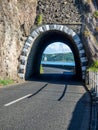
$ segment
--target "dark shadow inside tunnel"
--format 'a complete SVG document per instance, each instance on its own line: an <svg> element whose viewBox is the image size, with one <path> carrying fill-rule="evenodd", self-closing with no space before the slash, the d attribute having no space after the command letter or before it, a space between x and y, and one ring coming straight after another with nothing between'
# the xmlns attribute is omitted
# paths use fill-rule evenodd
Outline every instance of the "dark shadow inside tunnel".
<svg viewBox="0 0 98 130"><path fill-rule="evenodd" d="M50 30L52 31L48 31L44 32L41 34L39 36L34 42L30 51L27 62L25 75L25 79L27 80L31 78L37 78L41 79L39 78L48 79L57 79L61 80L61 79L65 80L69 80L71 78L72 80L72 78L81 80L82 78L82 72L80 59L79 55L79 51L75 43L74 42L73 38L63 32L54 30ZM53 74L41 74L40 71L40 66L42 58L43 53L46 47L52 43L56 43L54 42L60 42L65 44L68 45L72 52L74 58L75 66L75 73L74 75L64 74L62 74L64 75L55 73Z"/></svg>

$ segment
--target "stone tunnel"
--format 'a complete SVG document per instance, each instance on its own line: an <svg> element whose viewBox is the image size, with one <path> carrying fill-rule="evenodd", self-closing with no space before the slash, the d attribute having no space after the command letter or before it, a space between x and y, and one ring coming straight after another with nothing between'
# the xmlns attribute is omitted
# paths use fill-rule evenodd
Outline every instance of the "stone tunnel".
<svg viewBox="0 0 98 130"><path fill-rule="evenodd" d="M87 62L87 58L85 52L85 48L78 35L71 29L64 25L52 24L47 24L38 27L31 32L26 41L23 48L22 52L20 56L20 64L18 72L19 77L26 80L32 77L40 74L40 70L39 69L40 67L41 57L45 48L51 43L54 42L62 42L68 45L71 49L73 53L75 61L76 67L75 65L76 72L76 76L83 80L85 79L86 74Z"/></svg>
<svg viewBox="0 0 98 130"><path fill-rule="evenodd" d="M80 75L81 79L85 79L85 73L87 66L90 67L94 61L98 61L98 30L97 25L98 19L96 19L93 15L96 9L96 7L92 0L91 2L87 4L86 0L66 0L68 1L62 0L63 1L57 0L58 1L52 0L32 0L32 2L28 0L22 1L13 1L15 0L9 1L3 0L0 5L1 10L0 13L1 18L0 25L0 37L1 41L0 54L0 78L2 79L6 79L6 78L15 80L16 81L20 81L20 77L23 79L28 79L33 76L39 74L39 65L41 58L42 53L45 48L49 43L53 41L53 42L57 41L62 42L68 45L72 51L75 57L76 73L77 76ZM42 18L40 22L40 24L38 24L38 16L42 16ZM35 54L36 56L38 58L35 58ZM36 66L36 68L34 64L38 65ZM87 11L87 7L89 8ZM47 36L47 40L45 39ZM42 45L43 42L43 47Z"/></svg>

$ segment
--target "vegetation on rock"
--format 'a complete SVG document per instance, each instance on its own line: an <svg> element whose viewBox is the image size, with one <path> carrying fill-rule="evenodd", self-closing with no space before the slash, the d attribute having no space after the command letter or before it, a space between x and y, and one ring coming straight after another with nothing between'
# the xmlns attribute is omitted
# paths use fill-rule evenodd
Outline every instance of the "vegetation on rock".
<svg viewBox="0 0 98 130"><path fill-rule="evenodd" d="M96 10L93 14L93 15L97 20L98 18L98 10Z"/></svg>
<svg viewBox="0 0 98 130"><path fill-rule="evenodd" d="M41 25L42 23L43 18L42 14L39 14L37 17L37 25Z"/></svg>
<svg viewBox="0 0 98 130"><path fill-rule="evenodd" d="M98 73L98 61L94 61L91 66L90 66L88 70L91 71L95 71L96 72L97 71Z"/></svg>
<svg viewBox="0 0 98 130"><path fill-rule="evenodd" d="M86 30L84 32L84 36L86 37L90 36L90 31Z"/></svg>
<svg viewBox="0 0 98 130"><path fill-rule="evenodd" d="M98 32L98 25L95 29L96 32Z"/></svg>

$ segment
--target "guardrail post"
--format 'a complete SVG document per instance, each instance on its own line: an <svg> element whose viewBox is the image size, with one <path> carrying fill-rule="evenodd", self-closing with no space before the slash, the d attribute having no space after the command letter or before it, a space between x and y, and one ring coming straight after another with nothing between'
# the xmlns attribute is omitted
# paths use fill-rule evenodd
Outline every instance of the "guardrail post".
<svg viewBox="0 0 98 130"><path fill-rule="evenodd" d="M86 80L85 84L88 85L88 89L90 90L91 94L93 97L94 98L96 98L97 97L98 99L98 72L88 71L86 74Z"/></svg>
<svg viewBox="0 0 98 130"><path fill-rule="evenodd" d="M98 72L96 72L96 97L98 97Z"/></svg>

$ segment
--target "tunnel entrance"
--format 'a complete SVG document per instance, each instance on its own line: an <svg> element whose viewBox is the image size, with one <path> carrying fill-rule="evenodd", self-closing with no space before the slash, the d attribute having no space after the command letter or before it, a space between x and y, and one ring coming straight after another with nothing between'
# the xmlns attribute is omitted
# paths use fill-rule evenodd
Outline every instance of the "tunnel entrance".
<svg viewBox="0 0 98 130"><path fill-rule="evenodd" d="M75 62L73 53L70 48L70 47L65 44L66 43L58 42L53 42L55 43L50 43L45 49L42 55L40 66L40 73L41 75L45 74L49 75L50 74L54 74L58 75L62 74L64 75L68 74L71 75L75 75L76 73L75 66Z"/></svg>
<svg viewBox="0 0 98 130"><path fill-rule="evenodd" d="M56 42L62 42L68 45L71 49L73 53L75 61L76 66L75 67L76 73L76 77L80 78L81 80L82 76L81 65L80 61L79 54L78 50L76 46L70 37L68 39L68 36L65 36L67 35L59 31L48 31L39 36L39 38L35 40L35 41L32 47L31 51L29 55L30 59L27 64L29 65L31 58L30 54L31 56L32 54L32 69L30 77L39 77L40 75L40 65L43 52L47 46L51 43ZM28 70L27 68L26 70ZM28 79L27 77L26 79ZM28 66L27 67L28 69Z"/></svg>
<svg viewBox="0 0 98 130"><path fill-rule="evenodd" d="M38 28L33 31L32 32L28 38L24 46L22 53L20 57L20 62L21 62L19 70L19 76L27 80L32 77L39 77L41 75L40 72L40 64L42 59L42 55L46 47L51 43L60 42L65 44L69 46L72 52L74 57L75 67L75 77L82 80L83 79L85 79L85 74L87 63L87 59L85 53L85 48L84 50L83 45L80 40L78 36L70 29L63 25L45 25Z"/></svg>
<svg viewBox="0 0 98 130"><path fill-rule="evenodd" d="M66 45L67 43L66 44L58 41L59 42L50 43L45 49L42 55L40 66L40 78L43 78L44 76L44 79L55 80L65 80L69 78L70 78L71 81L76 74L76 70L74 57L73 53L68 45Z"/></svg>

